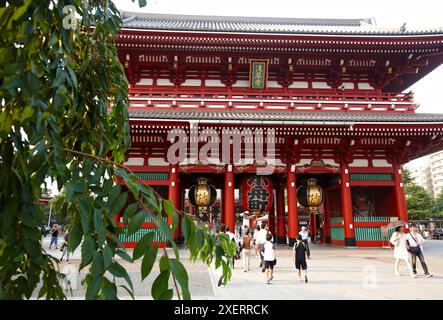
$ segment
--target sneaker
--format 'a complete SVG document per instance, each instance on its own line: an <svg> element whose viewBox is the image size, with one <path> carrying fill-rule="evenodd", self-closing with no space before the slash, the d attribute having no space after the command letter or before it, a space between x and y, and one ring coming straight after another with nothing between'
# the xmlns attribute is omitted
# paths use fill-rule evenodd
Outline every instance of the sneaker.
<svg viewBox="0 0 443 320"><path fill-rule="evenodd" d="M308 279L306 275L305 278L305 283L308 283Z"/></svg>
<svg viewBox="0 0 443 320"><path fill-rule="evenodd" d="M412 274L409 275L413 278L417 278L417 275L412 273Z"/></svg>
<svg viewBox="0 0 443 320"><path fill-rule="evenodd" d="M219 279L218 283L218 287L220 287L222 284L222 279Z"/></svg>
<svg viewBox="0 0 443 320"><path fill-rule="evenodd" d="M434 275L430 273L428 273L424 275L427 277L431 277Z"/></svg>
<svg viewBox="0 0 443 320"><path fill-rule="evenodd" d="M303 279L301 277L297 280L299 280L299 282L303 282Z"/></svg>
<svg viewBox="0 0 443 320"><path fill-rule="evenodd" d="M274 278L272 275L270 279L272 281Z"/></svg>
<svg viewBox="0 0 443 320"><path fill-rule="evenodd" d="M244 270L244 272L247 272L247 270Z"/></svg>
<svg viewBox="0 0 443 320"><path fill-rule="evenodd" d="M270 284L271 283L269 279L267 280L267 284Z"/></svg>
<svg viewBox="0 0 443 320"><path fill-rule="evenodd" d="M402 275L397 271L395 271L395 275L398 276Z"/></svg>

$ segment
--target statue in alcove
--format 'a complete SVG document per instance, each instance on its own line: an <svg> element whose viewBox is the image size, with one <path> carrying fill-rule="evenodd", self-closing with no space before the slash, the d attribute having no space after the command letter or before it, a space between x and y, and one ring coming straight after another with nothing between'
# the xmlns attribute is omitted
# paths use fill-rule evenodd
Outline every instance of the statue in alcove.
<svg viewBox="0 0 443 320"><path fill-rule="evenodd" d="M370 192L369 188L365 187L360 187L352 190L352 203L354 216L361 217L370 217L374 215L374 207L372 202L370 198Z"/></svg>

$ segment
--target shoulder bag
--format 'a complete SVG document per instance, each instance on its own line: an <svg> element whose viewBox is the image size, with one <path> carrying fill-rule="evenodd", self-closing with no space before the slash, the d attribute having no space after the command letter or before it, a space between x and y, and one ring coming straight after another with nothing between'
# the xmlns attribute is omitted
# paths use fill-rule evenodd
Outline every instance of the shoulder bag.
<svg viewBox="0 0 443 320"><path fill-rule="evenodd" d="M409 247L408 251L411 253L420 253L421 251L420 246L419 246L417 241L414 237L413 235L412 237L412 233L409 233L410 237L415 241L416 245L415 247L411 246L409 242L409 240L407 240L408 244L408 249Z"/></svg>

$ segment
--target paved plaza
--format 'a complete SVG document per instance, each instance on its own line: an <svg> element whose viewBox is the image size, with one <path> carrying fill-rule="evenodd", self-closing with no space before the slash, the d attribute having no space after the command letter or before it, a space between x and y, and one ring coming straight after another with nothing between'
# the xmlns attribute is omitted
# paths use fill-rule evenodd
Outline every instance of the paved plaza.
<svg viewBox="0 0 443 320"><path fill-rule="evenodd" d="M367 249L345 248L326 245L311 245L311 260L308 260L308 283L299 282L292 259L290 250L285 246L277 245L277 264L275 268L275 278L270 285L266 284L265 276L259 267L259 259L254 256L251 257L251 271L244 273L241 260L237 261L231 281L225 286L218 287L216 273L213 267L209 268L199 262L195 264L191 263L185 250L180 250L180 255L187 270L190 278L190 290L193 299L210 300L218 299L235 300L244 299L263 300L282 299L286 300L295 299L411 299L443 299L443 241L433 240L427 242L425 246L425 254L427 263L434 277L430 278L424 277L420 263L417 267L419 276L415 278L409 277L406 266L401 264L400 269L402 276L395 276L391 249ZM132 264L120 260L120 263L126 267L133 281L136 299L150 299L150 288L159 271L155 267L151 275L141 283L140 270L141 259ZM83 299L85 292L79 281L86 275L82 272L79 277L78 285L69 299ZM76 250L69 264L63 262L61 266L65 268L77 267L80 261L80 251ZM129 299L128 294L123 290L119 290L121 299ZM60 251L54 249L49 252L60 258ZM45 239L44 244L46 249L49 240ZM124 280L118 280L120 284L125 284Z"/></svg>

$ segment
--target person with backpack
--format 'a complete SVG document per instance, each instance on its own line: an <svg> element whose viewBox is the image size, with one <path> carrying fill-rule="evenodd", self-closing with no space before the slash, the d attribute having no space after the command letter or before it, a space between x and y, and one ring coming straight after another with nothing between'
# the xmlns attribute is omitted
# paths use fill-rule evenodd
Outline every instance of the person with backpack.
<svg viewBox="0 0 443 320"><path fill-rule="evenodd" d="M302 238L302 240L305 245L307 256L308 259L310 259L310 250L308 241L309 233L307 230L307 229L304 225L299 233L299 234Z"/></svg>
<svg viewBox="0 0 443 320"><path fill-rule="evenodd" d="M244 272L250 271L250 264L251 246L252 238L250 234L250 230L246 228L244 236L242 238L242 247L241 245L242 250L241 251L243 260Z"/></svg>
<svg viewBox="0 0 443 320"><path fill-rule="evenodd" d="M270 284L274 277L273 276L273 270L276 263L276 258L275 247L273 243L271 242L272 236L271 234L267 234L266 237L266 242L262 245L262 249L264 265L264 270L267 270L266 271L267 284Z"/></svg>
<svg viewBox="0 0 443 320"><path fill-rule="evenodd" d="M306 284L308 282L307 273L307 265L306 258L308 250L306 245L302 238L301 234L297 235L297 240L293 248L293 259L295 262L295 266L298 271L299 281L301 282L303 281L301 273L301 270L305 271L304 272L304 276Z"/></svg>

